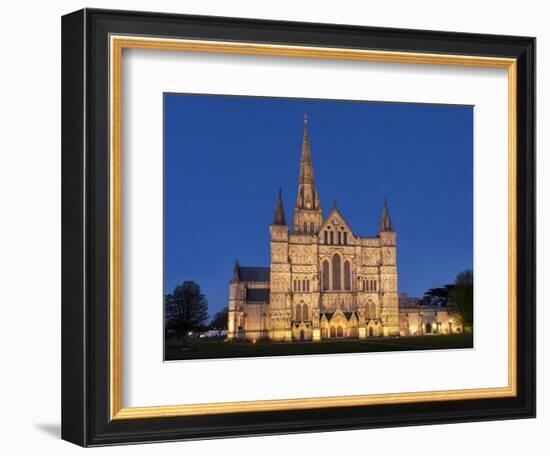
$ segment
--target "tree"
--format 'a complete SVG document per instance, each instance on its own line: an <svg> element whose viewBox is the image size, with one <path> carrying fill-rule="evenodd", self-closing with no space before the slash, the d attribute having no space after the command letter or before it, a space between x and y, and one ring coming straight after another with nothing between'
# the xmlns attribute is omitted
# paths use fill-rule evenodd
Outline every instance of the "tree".
<svg viewBox="0 0 550 456"><path fill-rule="evenodd" d="M215 329L220 330L227 329L228 319L228 308L226 307L221 311L217 312L212 319L212 320L209 326L210 329Z"/></svg>
<svg viewBox="0 0 550 456"><path fill-rule="evenodd" d="M183 283L175 287L171 294L165 295L165 320L167 328L175 330L176 334L182 337L185 342L185 336L190 331L194 331L203 328L208 318L208 305L207 300L200 287L195 281L184 281Z"/></svg>
<svg viewBox="0 0 550 456"><path fill-rule="evenodd" d="M442 287L429 289L424 295L419 304L430 307L447 307L449 302L449 297L454 285L448 284Z"/></svg>
<svg viewBox="0 0 550 456"><path fill-rule="evenodd" d="M455 316L462 324L465 329L471 331L473 327L473 270L466 270L459 273L456 277L454 286L450 294L450 309Z"/></svg>

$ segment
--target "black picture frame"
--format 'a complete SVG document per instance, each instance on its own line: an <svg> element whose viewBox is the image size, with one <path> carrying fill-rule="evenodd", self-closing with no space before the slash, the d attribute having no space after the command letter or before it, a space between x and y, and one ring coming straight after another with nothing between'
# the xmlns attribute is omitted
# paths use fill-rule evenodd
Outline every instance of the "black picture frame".
<svg viewBox="0 0 550 456"><path fill-rule="evenodd" d="M323 431L525 418L535 417L535 65L535 39L528 37L487 35L229 18L91 9L84 9L62 17L62 438L82 446ZM109 38L111 34L234 41L309 46L517 58L517 393L516 397L410 403L176 417L110 420L109 281Z"/></svg>

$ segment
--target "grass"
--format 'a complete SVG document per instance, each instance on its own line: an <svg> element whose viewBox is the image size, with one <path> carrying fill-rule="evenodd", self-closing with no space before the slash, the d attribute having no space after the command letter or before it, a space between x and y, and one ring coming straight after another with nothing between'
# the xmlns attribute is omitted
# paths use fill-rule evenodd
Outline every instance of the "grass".
<svg viewBox="0 0 550 456"><path fill-rule="evenodd" d="M277 343L264 341L255 343L243 342L226 342L215 339L188 339L187 346L190 350L182 351L180 343L173 339L167 340L165 350L165 357L166 361L179 360L271 356L325 354L376 352L449 349L468 348L473 348L473 335L469 334L458 334L450 336L439 335L389 338L376 338L361 340L331 340L319 342L309 342Z"/></svg>

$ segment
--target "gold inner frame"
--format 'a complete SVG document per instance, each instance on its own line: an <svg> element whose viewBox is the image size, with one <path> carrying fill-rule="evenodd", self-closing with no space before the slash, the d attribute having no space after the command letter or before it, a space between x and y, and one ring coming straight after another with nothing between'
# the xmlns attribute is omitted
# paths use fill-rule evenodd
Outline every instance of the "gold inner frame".
<svg viewBox="0 0 550 456"><path fill-rule="evenodd" d="M397 52L336 48L176 39L111 35L110 40L110 302L110 410L111 419L151 418L247 412L272 411L368 405L511 397L517 395L517 340L516 329L517 307L517 250L516 245L517 233L516 218L517 144L516 139L517 117L517 59L476 56ZM295 57L324 59L355 60L496 68L505 68L508 72L508 309L508 385L504 387L342 396L175 405L168 406L122 407L121 401L122 375L121 369L122 343L121 331L122 323L122 149L121 141L122 110L122 51L127 48L149 49L168 51L186 51Z"/></svg>

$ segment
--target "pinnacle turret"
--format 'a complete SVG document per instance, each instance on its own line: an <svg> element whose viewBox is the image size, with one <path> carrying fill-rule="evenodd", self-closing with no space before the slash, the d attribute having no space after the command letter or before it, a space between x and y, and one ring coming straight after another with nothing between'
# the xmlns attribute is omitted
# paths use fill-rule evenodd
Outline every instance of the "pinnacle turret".
<svg viewBox="0 0 550 456"><path fill-rule="evenodd" d="M379 228L379 232L382 232L393 231L393 229L392 224L387 205L387 201L388 200L384 199L384 205L380 222Z"/></svg>
<svg viewBox="0 0 550 456"><path fill-rule="evenodd" d="M282 191L280 188L278 194L278 199L277 204L274 215L274 219L273 224L276 225L285 225L286 227L286 219L285 212L282 199Z"/></svg>
<svg viewBox="0 0 550 456"><path fill-rule="evenodd" d="M237 260L235 259L232 277L230 283L236 283L240 281L239 272L239 264Z"/></svg>

